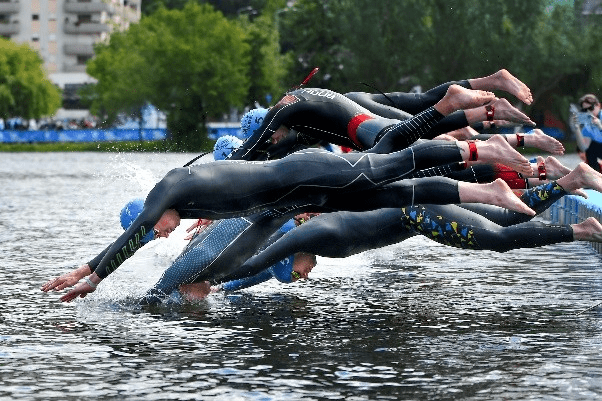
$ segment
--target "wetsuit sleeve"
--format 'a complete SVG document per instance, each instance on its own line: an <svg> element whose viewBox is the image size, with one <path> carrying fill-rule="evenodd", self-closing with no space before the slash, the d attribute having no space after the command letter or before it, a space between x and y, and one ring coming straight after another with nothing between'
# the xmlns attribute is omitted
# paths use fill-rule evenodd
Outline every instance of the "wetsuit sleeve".
<svg viewBox="0 0 602 401"><path fill-rule="evenodd" d="M87 263L90 268L92 272L94 272L96 268L104 257L110 248L111 246L110 244L108 247L103 250L100 254ZM142 242L142 245L144 245L149 242Z"/></svg>
<svg viewBox="0 0 602 401"><path fill-rule="evenodd" d="M276 144L269 144L262 149L260 153L257 153L253 160L279 159L299 150L305 149L312 146L318 145L320 141L292 130L290 133Z"/></svg>
<svg viewBox="0 0 602 401"><path fill-rule="evenodd" d="M105 278L136 252L138 249L144 245L141 240L152 228L158 219L154 222L146 222L143 224L134 224L111 245L107 250L103 251L104 256L99 255L93 260L101 259L94 271L101 279Z"/></svg>
<svg viewBox="0 0 602 401"><path fill-rule="evenodd" d="M103 250L100 254L87 263L90 268L93 273L99 264L102 259L106 254L109 249L110 249L111 245L108 246L108 247Z"/></svg>
<svg viewBox="0 0 602 401"><path fill-rule="evenodd" d="M104 255L95 270L96 274L103 279L119 267L123 262L134 254L138 249L144 245L144 238L147 234L152 232L154 225L158 222L165 210L169 208L172 201L169 195L168 189L173 184L169 179L169 173L163 180L156 185L154 189L150 192L145 201L143 210L130 226L107 250L103 251Z"/></svg>
<svg viewBox="0 0 602 401"><path fill-rule="evenodd" d="M254 286L266 281L267 281L273 277L271 270L267 269L253 276L236 280L230 281L222 284L221 290L225 292L230 292Z"/></svg>
<svg viewBox="0 0 602 401"><path fill-rule="evenodd" d="M233 151L227 159L228 160L260 160L265 153L265 148L268 141L278 128L283 124L286 119L286 112L280 107L274 106L267 113L260 127L249 137L245 141L239 148Z"/></svg>

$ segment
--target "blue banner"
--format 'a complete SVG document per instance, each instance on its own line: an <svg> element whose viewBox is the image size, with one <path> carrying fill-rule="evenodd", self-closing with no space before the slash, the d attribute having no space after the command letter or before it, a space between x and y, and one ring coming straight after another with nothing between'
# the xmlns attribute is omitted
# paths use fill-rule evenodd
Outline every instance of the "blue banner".
<svg viewBox="0 0 602 401"><path fill-rule="evenodd" d="M117 141L142 141L165 140L168 136L167 129L84 129L82 130L59 130L37 131L6 130L0 131L0 141L6 143L23 143L46 142L94 142Z"/></svg>

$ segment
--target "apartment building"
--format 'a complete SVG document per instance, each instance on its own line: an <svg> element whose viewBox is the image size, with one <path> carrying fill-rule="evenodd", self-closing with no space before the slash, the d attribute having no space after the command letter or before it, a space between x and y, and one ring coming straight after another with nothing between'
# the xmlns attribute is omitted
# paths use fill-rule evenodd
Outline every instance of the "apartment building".
<svg viewBox="0 0 602 401"><path fill-rule="evenodd" d="M0 36L22 43L27 43L40 54L51 80L65 91L66 97L80 85L94 81L85 73L86 63L94 54L93 45L98 42L106 40L112 31L127 29L131 23L139 22L141 15L141 0L0 0Z"/></svg>

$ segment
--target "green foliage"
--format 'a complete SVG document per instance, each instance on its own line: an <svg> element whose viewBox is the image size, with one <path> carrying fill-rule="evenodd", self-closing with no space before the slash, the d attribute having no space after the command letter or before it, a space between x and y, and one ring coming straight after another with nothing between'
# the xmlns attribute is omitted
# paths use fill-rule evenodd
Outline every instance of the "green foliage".
<svg viewBox="0 0 602 401"><path fill-rule="evenodd" d="M207 3L212 5L215 9L221 11L226 17L235 17L242 14L251 12L256 13L260 13L268 0L194 0L199 4ZM162 7L169 9L183 9L189 0L144 0L141 5L143 15L150 15Z"/></svg>
<svg viewBox="0 0 602 401"><path fill-rule="evenodd" d="M196 148L206 146L204 123L207 118L214 118L228 111L231 106L242 105L245 101L249 85L248 71L249 47L246 41L246 34L237 23L226 20L223 15L208 5L199 5L191 1L181 10L167 10L162 8L125 32L113 34L109 43L97 46L95 59L89 62L87 72L98 80L93 97L93 111L104 111L110 120L121 110L137 110L148 101L167 113L169 129L175 142L187 142Z"/></svg>
<svg viewBox="0 0 602 401"><path fill-rule="evenodd" d="M61 106L61 91L49 81L43 67L43 61L35 51L25 44L20 45L0 37L0 117L5 119L13 117L36 118L53 114Z"/></svg>
<svg viewBox="0 0 602 401"><path fill-rule="evenodd" d="M443 82L487 75L505 67L532 88L536 101L526 111L534 117L550 109L564 116L569 102L586 92L598 92L602 85L602 32L594 19L584 19L576 10L583 1L523 0L484 1L468 0L316 0L236 0L225 2L206 0L149 0L143 20L126 32L113 34L109 43L98 46L96 58L89 63L88 72L100 81L90 95L94 108L111 118L121 111L137 112L144 103L150 102L168 113L168 126L179 146L207 147L204 126L205 119L219 118L233 107L251 106L255 102L265 105L268 93L275 102L283 91L299 83L313 67L320 67L320 72L308 85L342 91L375 90L360 84L364 82L381 91L409 91L415 84L427 89ZM229 19L207 3L214 4L228 15Z"/></svg>
<svg viewBox="0 0 602 401"><path fill-rule="evenodd" d="M278 15L281 11L280 7L284 5L284 0L268 0L261 15L250 22L247 17L241 17L240 22L242 28L247 34L247 40L250 50L250 60L248 72L250 83L246 104L252 107L255 102L267 106L266 96L271 95L273 101L277 101L281 94L285 92L289 87L284 80L289 67L292 63L292 54L281 54L278 31L276 26Z"/></svg>
<svg viewBox="0 0 602 401"><path fill-rule="evenodd" d="M545 108L560 112L568 109L568 100L573 101L584 92L596 92L602 85L602 62L599 56L602 52L602 32L599 28L599 20L584 20L577 10L580 2L541 0L512 0L494 1L456 0L299 0L282 16L281 31L284 47L294 49L296 60L289 79L301 76L314 66L320 66L321 74L310 84L343 92L370 89L358 83L366 82L383 91L406 91L419 83L425 90L443 82L487 75L504 67L527 83L534 91L535 103L529 111L537 113Z"/></svg>

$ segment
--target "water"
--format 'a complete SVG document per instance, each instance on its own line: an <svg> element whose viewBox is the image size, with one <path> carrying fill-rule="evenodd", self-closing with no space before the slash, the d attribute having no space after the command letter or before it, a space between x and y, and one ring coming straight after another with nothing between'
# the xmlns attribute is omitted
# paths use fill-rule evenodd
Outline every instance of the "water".
<svg viewBox="0 0 602 401"><path fill-rule="evenodd" d="M602 300L601 258L586 245L573 243L505 253L459 251L419 238L344 259L320 258L309 281L285 285L270 282L231 296L214 295L201 304L170 307L137 308L132 300L149 288L185 245L182 234L191 222L186 220L171 237L148 244L98 287L97 292L70 304L59 303L57 293L46 294L38 290L42 283L91 259L120 233L118 211L129 198L144 195L169 169L193 158L194 154L4 153L0 155L0 266L0 400L48 400L115 399L140 400L198 399L209 400L455 400L555 399L594 400L602 396L602 307L575 315Z"/></svg>

